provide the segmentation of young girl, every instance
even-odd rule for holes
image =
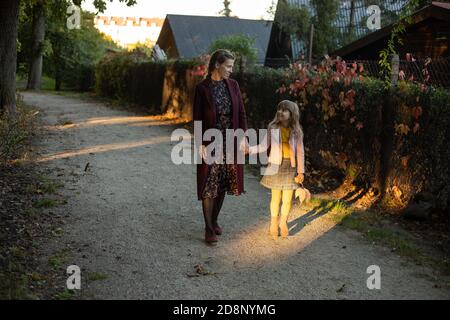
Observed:
[[[304,164],[303,132],[299,123],[299,109],[296,103],[288,100],[284,100],[277,105],[277,112],[273,121],[268,125],[268,133],[263,139],[260,145],[250,147],[246,147],[246,153],[253,154],[265,152],[269,150],[268,166],[266,172],[261,181],[261,185],[272,190],[272,196],[270,204],[271,219],[270,230],[270,235],[276,240],[279,235],[279,227],[281,236],[285,239],[289,234],[289,229],[287,223],[288,215],[290,211],[294,192],[304,180],[304,175],[305,171]],[[280,203],[282,203],[281,208],[281,219],[279,219]]]

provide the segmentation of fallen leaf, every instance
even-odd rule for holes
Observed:
[[[405,156],[401,158],[401,162],[404,167],[407,167],[409,158],[411,157],[409,156]]]
[[[337,289],[336,292],[339,293],[343,292],[345,285],[344,283],[341,288]]]

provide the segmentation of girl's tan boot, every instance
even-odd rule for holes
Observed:
[[[279,235],[278,228],[279,227],[278,222],[278,216],[274,217],[272,215],[271,220],[270,229],[270,233],[271,237],[275,240],[277,240]]]
[[[280,231],[281,237],[286,238],[289,236],[289,228],[287,223],[288,217],[287,215],[281,215],[280,227]]]

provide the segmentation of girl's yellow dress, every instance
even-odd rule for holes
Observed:
[[[291,128],[286,128],[282,127],[281,130],[282,149],[283,158],[290,158],[290,150],[289,139],[291,131]]]
[[[268,175],[264,175],[260,182],[264,187],[274,190],[294,190],[298,188],[298,184],[294,181],[297,174],[296,169],[297,168],[291,167],[290,156],[291,148],[289,142],[291,132],[291,128],[280,127],[281,134],[282,150],[282,156],[283,158],[282,163],[277,169],[276,174]]]

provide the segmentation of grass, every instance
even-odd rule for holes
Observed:
[[[42,76],[42,81],[41,90],[50,90],[48,91],[54,90],[55,86],[55,80],[52,78],[45,75]],[[18,74],[16,77],[16,85],[19,91],[20,90],[26,90],[27,82],[27,77],[20,77]]]
[[[428,265],[433,268],[442,272],[447,275],[450,275],[450,261],[442,261],[425,252],[424,248],[421,248],[418,242],[409,233],[398,230],[387,228],[380,225],[381,214],[371,211],[362,212],[355,211],[348,215],[344,216],[339,225],[345,228],[359,232],[362,238],[368,242],[386,247],[400,256],[408,259],[414,263],[420,265]]]
[[[24,211],[25,216],[31,218],[33,218],[38,216],[40,211],[37,208],[31,207],[30,208],[26,208]]]
[[[28,286],[28,277],[25,272],[24,266],[18,262],[13,262],[9,261],[6,267],[0,270],[0,300],[16,300],[33,299],[37,298],[29,291]]]
[[[91,281],[98,281],[107,279],[108,277],[107,275],[100,272],[91,272],[87,274],[87,279]]]
[[[35,194],[55,194],[58,189],[64,187],[64,183],[60,182],[61,181],[54,180],[44,176],[40,175],[38,178],[38,182],[27,186],[26,190],[28,193]]]
[[[74,290],[64,289],[64,291],[57,294],[53,297],[57,300],[70,300],[74,297],[75,293],[75,291]]]
[[[10,248],[10,254],[14,257],[19,258],[23,258],[26,254],[25,250],[23,248],[16,246],[14,246]]]
[[[19,95],[17,102],[17,114],[15,117],[11,117],[6,113],[0,116],[0,165],[8,163],[13,163],[20,164],[21,161],[27,158],[28,153],[25,147],[35,133],[37,124],[36,117],[39,113],[36,109],[26,106]]]
[[[415,263],[421,265],[427,264],[435,268],[440,270],[446,274],[450,274],[450,261],[442,261],[442,259],[437,259],[425,253],[423,249],[417,244],[416,240],[410,234],[399,229],[393,229],[382,226],[380,222],[383,218],[382,214],[374,210],[358,211],[342,200],[328,199],[313,197],[307,205],[311,208],[326,210],[328,212],[324,217],[335,224],[351,230],[357,231],[365,241],[375,244],[387,247],[400,256],[410,259]]]
[[[45,193],[49,194],[53,194],[60,188],[64,187],[64,183],[44,177],[42,177],[42,181],[41,190]]]
[[[61,204],[61,201],[53,199],[48,198],[44,198],[38,200],[33,203],[33,207],[38,209],[43,208],[51,208]]]
[[[58,269],[61,268],[68,259],[69,257],[69,251],[67,250],[63,250],[59,252],[58,252],[49,258],[48,262],[50,266],[54,268],[54,269]]]
[[[337,224],[341,224],[344,219],[351,214],[352,214],[353,211],[348,204],[341,200],[337,200],[337,201],[330,202],[332,203],[328,206],[329,211],[329,215],[327,215],[327,217]]]

